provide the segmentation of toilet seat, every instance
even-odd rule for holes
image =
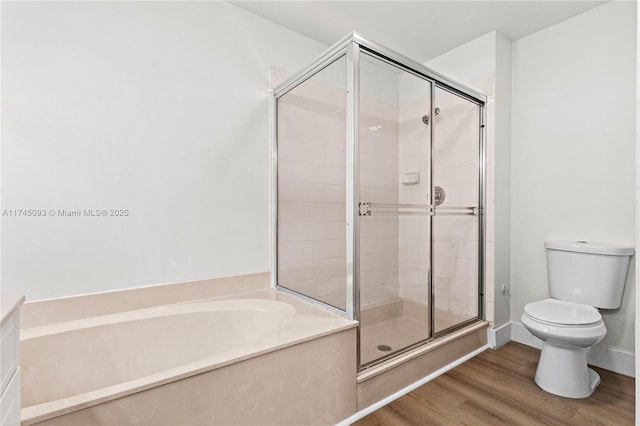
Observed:
[[[531,319],[538,322],[558,327],[570,327],[574,328],[585,327],[591,327],[602,322],[602,317],[596,308],[591,306],[554,299],[547,299],[530,303],[525,306],[524,313]]]

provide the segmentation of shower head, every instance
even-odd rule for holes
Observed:
[[[430,115],[426,114],[422,116],[422,122],[426,125],[430,124],[429,123],[429,116]],[[434,112],[436,116],[440,114],[440,108],[436,107],[434,110]]]

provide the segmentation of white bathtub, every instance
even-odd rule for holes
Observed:
[[[286,327],[296,315],[296,308],[290,304],[275,300],[259,299],[232,299],[178,304],[96,317],[21,330],[22,402],[22,424],[31,424],[157,386],[172,382],[270,351],[286,342],[279,331]]]

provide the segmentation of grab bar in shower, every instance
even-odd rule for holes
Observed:
[[[423,216],[446,215],[468,215],[477,216],[479,212],[478,206],[435,206],[427,204],[395,204],[385,203],[359,202],[358,211],[358,216],[365,216],[406,215]]]

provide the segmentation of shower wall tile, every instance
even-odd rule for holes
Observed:
[[[416,94],[411,92],[416,87],[402,86],[408,90],[401,92],[399,112],[400,122],[399,135],[400,165],[400,176],[409,173],[418,173],[419,179],[417,183],[411,184],[403,184],[400,178],[396,183],[399,189],[399,203],[404,204],[428,205],[429,201],[429,167],[430,127],[423,122],[422,117],[430,112],[429,96],[425,95],[420,99],[415,99]],[[428,276],[430,243],[428,237],[428,218],[424,216],[400,216],[400,231],[399,240],[401,248],[399,252],[400,272],[399,277],[400,294],[402,298],[416,303],[426,311],[429,305],[428,284]]]
[[[360,138],[359,142],[360,192],[360,200],[373,203],[390,204],[398,204],[398,110],[396,106],[369,97],[363,94],[360,101]],[[359,242],[361,252],[359,268],[360,276],[360,299],[362,307],[388,300],[398,298],[398,218],[393,216],[359,216],[360,234]]]

